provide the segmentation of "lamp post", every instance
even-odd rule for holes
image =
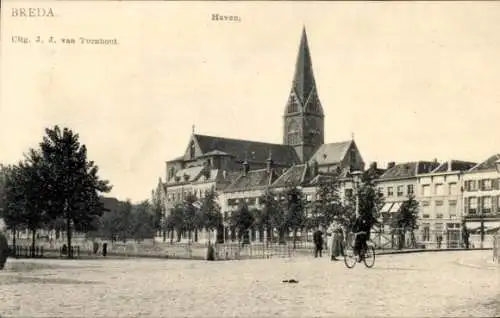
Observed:
[[[356,202],[355,203],[355,214],[357,218],[359,215],[359,199],[358,186],[359,178],[362,173],[361,171],[357,170],[351,173],[352,180],[353,184],[353,188]]]

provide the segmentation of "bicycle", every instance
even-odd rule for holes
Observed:
[[[366,234],[366,232],[359,232],[355,233],[349,233],[354,235],[351,239],[347,239],[344,249],[344,262],[347,268],[351,269],[359,262],[362,260],[367,268],[373,268],[375,261],[375,251],[374,244],[370,240],[366,242],[366,246],[361,251],[360,255],[355,255],[354,250],[354,243],[357,236],[362,234]]]

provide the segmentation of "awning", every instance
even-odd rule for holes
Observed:
[[[481,223],[479,222],[466,222],[466,228],[469,230],[475,230],[481,227]]]
[[[380,212],[382,213],[386,213],[389,212],[390,209],[394,203],[390,202],[391,203],[385,203]]]
[[[389,212],[391,213],[395,213],[398,212],[401,207],[402,203],[400,202],[396,202],[392,207]]]

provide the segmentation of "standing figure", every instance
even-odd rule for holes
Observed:
[[[332,237],[330,247],[330,257],[332,261],[336,261],[339,256],[343,255],[344,234],[342,228],[340,224],[336,222],[333,222],[329,228],[329,232],[330,232]]]
[[[464,246],[466,249],[469,249],[469,233],[465,223],[464,221],[462,224],[462,234],[463,238]]]
[[[323,238],[323,234],[320,228],[318,227],[316,231],[314,232],[313,236],[313,240],[315,247],[314,251],[315,253],[315,257],[322,257],[323,244],[324,244]]]

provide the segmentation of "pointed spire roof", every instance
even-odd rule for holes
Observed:
[[[295,68],[295,72],[293,82],[293,88],[295,92],[301,101],[301,102],[305,102],[313,88],[316,86],[313,72],[311,56],[310,50],[307,38],[306,30],[304,25],[302,30],[302,34],[298,53]]]

